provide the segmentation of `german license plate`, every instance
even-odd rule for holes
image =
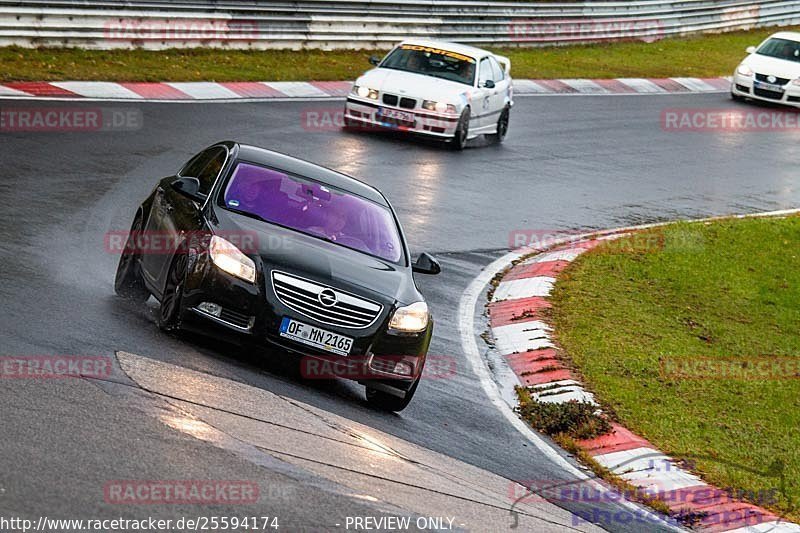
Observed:
[[[385,118],[389,118],[402,121],[409,122],[414,122],[414,115],[410,113],[388,108],[379,108],[378,113],[381,117]]]
[[[784,88],[780,85],[772,84],[759,81],[755,81],[754,84],[755,87],[760,89],[767,90],[775,92],[783,92]]]
[[[283,317],[280,328],[279,336],[325,351],[344,356],[348,355],[352,348],[353,340],[352,338],[341,335],[297,321],[288,317]]]

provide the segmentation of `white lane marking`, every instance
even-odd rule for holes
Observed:
[[[593,456],[596,461],[607,468],[614,473],[620,475],[629,472],[647,470],[651,470],[655,468],[660,468],[664,470],[677,467],[673,466],[672,459],[656,449],[649,447],[640,447],[637,448]]]
[[[520,323],[501,326],[492,329],[492,333],[494,338],[497,351],[502,355],[506,355],[514,353],[553,347],[549,335],[550,328],[544,322],[538,321],[529,321]]]
[[[708,486],[697,476],[676,467],[666,471],[659,471],[658,469],[630,472],[620,476],[625,479],[635,486],[647,490],[652,490],[654,494],[662,493],[691,487]]]
[[[578,381],[570,379],[561,380],[545,383],[533,385],[533,389],[544,389],[542,388],[551,389],[555,389],[564,387],[569,386],[576,386],[580,387],[581,385]]]
[[[0,84],[0,95],[7,96],[33,96],[28,93],[19,90],[4,86],[4,85]]]
[[[554,277],[542,276],[536,276],[534,277],[519,279],[499,283],[491,299],[495,302],[503,300],[525,298],[538,296],[541,297],[549,295],[555,281]]]
[[[667,90],[648,79],[642,78],[617,78],[618,81],[631,88],[638,93],[652,94],[653,93],[666,93]]]
[[[590,79],[561,79],[560,81],[576,90],[582,94],[608,94],[612,92]]]
[[[541,436],[530,428],[513,410],[511,406],[502,399],[498,386],[493,380],[478,348],[474,327],[474,314],[478,300],[484,293],[485,289],[493,277],[515,260],[519,259],[523,254],[516,252],[511,252],[502,256],[488,265],[481,273],[472,280],[463,293],[459,301],[458,314],[458,329],[465,356],[472,370],[477,377],[483,390],[491,404],[495,406],[511,425],[547,459],[554,465],[580,480],[584,480],[591,487],[600,491],[609,490],[605,486],[579,469],[543,440]],[[644,513],[643,519],[661,524],[674,531],[684,531],[665,521],[655,512],[626,500],[618,502],[635,513]],[[594,234],[586,234],[587,238]]]
[[[307,82],[263,82],[268,86],[288,96],[299,97],[328,96],[325,92]]]
[[[700,79],[696,78],[688,78],[679,77],[675,78],[669,78],[693,91],[698,92],[711,92],[718,91],[720,90]]]
[[[128,89],[117,83],[107,82],[92,82],[66,81],[64,82],[51,82],[51,85],[64,89],[88,98],[111,98],[129,100],[141,100],[142,96]]]
[[[172,82],[166,84],[184,93],[197,100],[236,98],[240,97],[237,93],[217,83],[209,82]]]
[[[514,95],[525,94],[542,94],[551,93],[552,90],[532,80],[520,79],[513,79],[513,85]]]
[[[574,388],[569,388],[564,392],[555,394],[549,390],[544,393],[535,393],[534,398],[540,402],[545,403],[566,403],[570,401],[583,402],[589,403],[596,406],[598,405],[592,394],[579,387]]]
[[[765,522],[732,530],[727,531],[724,533],[800,533],[800,525],[788,522],[774,521],[769,522]]]
[[[544,253],[536,256],[524,262],[525,264],[538,263],[557,261],[565,261],[570,262],[576,259],[578,256],[587,251],[585,248],[571,248],[569,249]]]

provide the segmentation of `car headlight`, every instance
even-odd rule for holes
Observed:
[[[447,104],[443,102],[439,102],[427,100],[424,100],[422,106],[425,109],[442,113],[455,113],[456,109],[455,105]]]
[[[355,85],[353,89],[354,93],[363,98],[367,98],[375,100],[379,99],[378,98],[378,90],[369,88],[364,86],[359,86]]]
[[[417,333],[423,331],[427,328],[429,320],[429,312],[426,302],[417,302],[410,305],[398,308],[394,313],[389,324],[389,329],[396,332],[405,333]]]
[[[216,236],[212,236],[209,246],[209,250],[210,256],[214,264],[222,270],[232,275],[252,283],[255,281],[256,274],[255,263],[243,253],[233,244],[223,238]]]
[[[800,86],[800,78],[798,78],[791,81],[792,85],[799,86]]]
[[[742,64],[738,66],[737,71],[738,74],[747,77],[753,76],[753,72],[751,68],[746,65]]]

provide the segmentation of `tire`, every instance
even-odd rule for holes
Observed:
[[[453,149],[459,151],[463,150],[466,145],[469,130],[470,114],[470,108],[466,108],[462,113],[459,119],[457,127],[453,138],[450,142]]]
[[[742,96],[731,92],[731,99],[735,101],[740,102],[745,100],[745,97]]]
[[[493,134],[487,134],[486,136],[491,142],[496,143],[502,143],[507,133],[508,129],[509,119],[510,115],[510,111],[508,107],[505,107],[501,112],[497,125],[497,133]]]
[[[379,390],[366,386],[366,398],[369,404],[380,410],[391,412],[400,412],[408,406],[414,396],[421,378],[418,378],[411,387],[405,394],[405,396],[401,398]]]
[[[149,298],[150,292],[146,287],[141,274],[140,254],[133,238],[136,234],[140,233],[142,229],[143,221],[141,214],[137,214],[132,226],[118,265],[115,277],[114,287],[117,294],[122,297],[138,303],[143,303]]]
[[[184,282],[185,284],[187,258],[186,254],[179,252],[173,260],[170,268],[158,311],[157,319],[157,323],[160,329],[164,331],[175,331],[180,329],[180,325],[182,313],[182,301]]]

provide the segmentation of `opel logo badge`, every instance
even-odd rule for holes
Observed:
[[[318,300],[322,305],[326,307],[330,307],[334,306],[337,302],[337,298],[336,294],[333,290],[325,288],[318,295]]]
[[[770,75],[767,77],[767,81],[770,83],[775,83],[777,80],[776,76],[772,75]]]

